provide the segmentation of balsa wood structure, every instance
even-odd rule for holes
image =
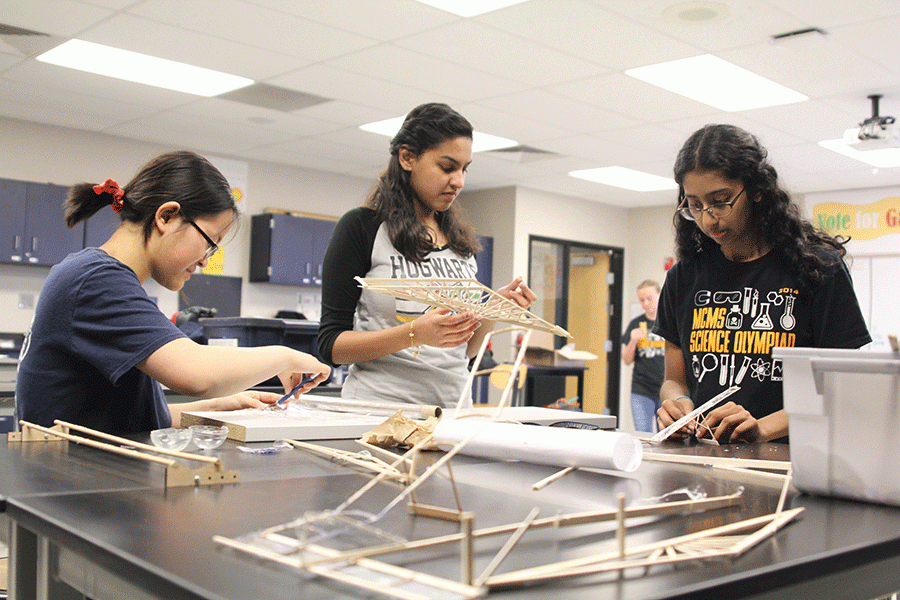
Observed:
[[[470,311],[490,320],[546,332],[568,338],[572,337],[565,329],[550,323],[473,279],[409,279],[365,278],[355,277],[363,289],[386,294],[399,299],[419,302],[437,308],[444,308],[454,312]]]
[[[8,433],[8,442],[42,442],[68,441],[141,460],[162,464],[166,466],[165,487],[238,483],[241,475],[235,470],[225,470],[219,458],[211,456],[170,450],[112,435],[89,428],[55,419],[52,429],[20,420],[21,431]],[[178,462],[176,458],[196,461],[204,464],[196,468],[186,467]],[[72,434],[69,430],[83,433],[121,445],[115,445]]]
[[[666,502],[649,506],[626,507],[623,495],[616,509],[539,518],[536,509],[520,522],[480,529],[474,528],[474,515],[463,508],[454,483],[455,509],[416,503],[414,491],[446,463],[451,484],[453,480],[448,461],[470,441],[474,435],[458,443],[416,478],[414,471],[419,450],[434,440],[428,437],[392,462],[378,461],[377,475],[332,511],[308,514],[294,521],[235,539],[215,535],[214,540],[219,544],[277,564],[390,597],[407,600],[433,598],[466,599],[482,597],[493,590],[539,584],[547,581],[639,567],[646,569],[658,565],[737,557],[797,517],[802,509],[782,510],[790,482],[790,465],[786,475],[770,473],[786,468],[783,463],[775,465],[767,461],[734,461],[714,465],[708,460],[702,465],[730,469],[752,477],[775,477],[784,482],[777,512],[648,544],[628,546],[627,519],[689,514],[739,505],[741,491],[722,496]],[[615,548],[592,556],[503,573],[494,574],[504,559],[529,531],[549,527],[560,527],[615,521],[616,525]],[[375,525],[395,506],[406,499],[412,515],[459,523],[459,533],[417,540],[394,539]],[[460,581],[454,581],[382,561],[375,557],[398,553],[409,553],[446,545],[459,545]],[[376,515],[351,509],[352,504],[378,483],[401,472],[399,466],[410,466],[409,485]],[[476,544],[486,537],[509,536],[480,575],[473,574]],[[349,534],[353,549],[341,551],[325,545]],[[494,419],[508,402],[515,378],[509,378]],[[573,470],[567,468],[534,485],[537,490]],[[513,369],[522,361],[530,332],[526,333]],[[474,363],[478,365],[492,334],[488,334]],[[675,455],[657,454],[660,460],[679,461]],[[363,538],[373,538],[382,542],[365,545]],[[467,386],[471,386],[475,371],[473,367]],[[452,417],[457,418],[463,395]]]

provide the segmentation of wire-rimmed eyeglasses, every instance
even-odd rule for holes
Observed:
[[[182,214],[183,220],[193,226],[201,235],[207,243],[208,247],[203,259],[208,261],[216,252],[219,247],[196,223],[194,220]]]
[[[742,188],[730,201],[724,202],[716,202],[705,208],[698,202],[693,205],[689,204],[686,198],[679,204],[678,211],[686,220],[697,221],[703,212],[707,212],[716,219],[727,217],[733,211],[733,206],[746,189]]]

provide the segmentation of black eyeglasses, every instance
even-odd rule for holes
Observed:
[[[703,212],[707,212],[716,219],[722,218],[728,216],[733,211],[733,206],[746,188],[742,188],[740,192],[730,201],[726,202],[716,202],[706,208],[702,208],[701,204],[681,206],[687,202],[686,198],[679,203],[678,212],[687,220],[695,221],[700,218]]]
[[[215,254],[219,247],[192,219],[182,214],[182,219],[190,224],[198,231],[208,244],[207,250],[204,256],[203,260],[208,260]]]

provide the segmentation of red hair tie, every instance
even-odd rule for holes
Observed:
[[[112,179],[108,179],[101,185],[94,185],[93,188],[94,192],[99,195],[105,192],[113,196],[113,201],[111,205],[114,211],[118,213],[122,210],[123,206],[122,198],[123,198],[125,192],[121,189],[116,181]]]

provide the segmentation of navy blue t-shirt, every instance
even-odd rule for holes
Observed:
[[[22,348],[16,382],[16,418],[44,426],[52,426],[55,418],[111,433],[133,433],[171,426],[171,416],[160,384],[134,367],[163,345],[184,335],[160,310],[146,292],[134,271],[98,248],[89,248],[71,255],[51,269],[38,300],[34,321]]]

